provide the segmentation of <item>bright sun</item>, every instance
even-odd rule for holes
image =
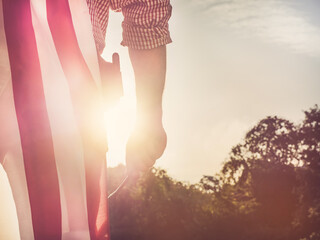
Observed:
[[[128,54],[127,48],[121,46],[120,43],[122,39],[122,31],[121,22],[123,21],[123,17],[121,13],[115,13],[111,11],[110,13],[106,41],[106,46],[102,55],[104,59],[110,62],[112,54],[115,52],[119,53],[120,57],[120,61],[124,96],[114,105],[110,108],[106,114],[106,118],[108,142],[107,165],[110,167],[114,167],[121,163],[125,164],[125,145],[135,120],[135,95],[134,76],[130,60]]]
[[[113,106],[106,114],[106,118],[108,142],[107,163],[108,167],[114,167],[121,163],[124,164],[125,162],[125,145],[133,126],[135,117],[135,108],[134,99],[131,97],[127,97],[125,96],[120,99],[118,103]]]

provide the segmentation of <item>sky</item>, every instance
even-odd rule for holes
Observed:
[[[173,43],[167,46],[167,78],[164,96],[164,123],[168,137],[168,144],[164,155],[157,161],[156,166],[166,169],[170,176],[178,180],[193,183],[198,182],[203,175],[213,175],[220,170],[231,149],[244,138],[246,132],[260,120],[271,115],[276,115],[298,123],[304,118],[303,112],[316,104],[320,104],[320,14],[320,2],[315,0],[172,0],[173,14],[169,24]],[[108,165],[112,167],[124,162],[125,141],[133,124],[134,114],[134,82],[132,70],[126,49],[120,46],[122,17],[120,13],[112,13],[110,19],[107,37],[107,47],[103,54],[105,58],[110,60],[112,52],[117,51],[120,55],[125,95],[109,114],[108,131],[109,143]],[[11,211],[4,218],[0,216],[0,230],[6,224],[11,224],[12,229],[17,229],[13,200],[2,168],[0,168],[0,180],[1,212],[4,208]]]
[[[156,165],[167,170],[169,175],[179,180],[194,183],[199,181],[203,175],[213,175],[221,169],[223,161],[227,160],[231,148],[242,140],[246,132],[260,120],[269,115],[277,115],[297,123],[303,119],[303,111],[320,102],[320,17],[318,13],[320,9],[320,2],[315,0],[298,1],[292,0],[240,0],[236,1],[216,0],[172,0],[173,14],[169,24],[173,43],[167,46],[168,55],[167,78],[164,96],[164,122],[168,136],[168,146],[162,158],[158,160]],[[132,123],[127,119],[133,119],[134,113],[134,84],[132,71],[126,50],[118,46],[121,39],[121,14],[111,14],[109,30],[107,34],[107,48],[103,56],[108,59],[115,49],[120,53],[121,58],[125,95],[115,112],[110,115],[117,116],[109,128],[109,167],[124,161],[124,145]]]

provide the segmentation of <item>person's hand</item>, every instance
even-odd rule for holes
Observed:
[[[126,163],[129,177],[130,176],[133,178],[138,178],[142,174],[146,172],[152,168],[158,158],[160,158],[164,151],[167,143],[167,137],[162,125],[163,124],[151,124],[149,123],[144,126],[140,126],[135,128],[129,139],[127,143],[126,150]]]
[[[109,108],[113,103],[118,101],[121,96],[123,96],[122,75],[121,77],[120,64],[119,55],[115,52],[112,57],[112,63],[106,61],[99,55],[98,57],[101,77],[101,81],[104,101],[104,105]]]

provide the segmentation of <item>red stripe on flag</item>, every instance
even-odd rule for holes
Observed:
[[[30,4],[30,0],[3,0],[4,23],[11,69],[13,90],[17,119],[19,127],[22,148],[31,209],[34,234],[35,239],[44,239],[61,240],[61,212],[59,186],[55,160],[50,126],[46,106],[42,82],[39,58],[38,57],[36,41],[32,24]]]
[[[107,232],[107,210],[102,223],[97,219],[98,215],[101,194],[100,185],[101,170],[104,166],[106,148],[96,146],[106,144],[97,142],[102,139],[96,139],[96,135],[93,133],[96,126],[94,126],[95,121],[94,110],[94,99],[97,99],[98,91],[92,76],[80,50],[72,20],[69,4],[67,0],[47,0],[47,16],[49,25],[57,52],[65,75],[69,83],[70,90],[75,114],[81,134],[84,154],[86,181],[86,188],[88,219],[91,240],[102,239]]]

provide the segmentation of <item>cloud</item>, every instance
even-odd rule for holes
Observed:
[[[255,37],[267,42],[278,44],[297,52],[319,57],[320,55],[320,31],[319,24],[315,24],[307,17],[312,14],[310,9],[303,8],[302,3],[292,4],[295,2],[290,2],[283,0],[244,0],[240,1],[212,0],[208,0],[198,1],[194,0],[193,3],[196,10],[202,13],[203,17],[214,26],[215,25],[236,33],[241,38]]]

